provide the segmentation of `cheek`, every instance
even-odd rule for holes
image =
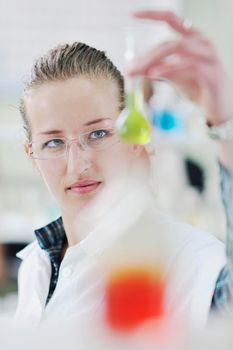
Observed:
[[[56,197],[57,197],[60,188],[62,183],[61,184],[62,174],[62,169],[60,166],[56,166],[56,163],[52,162],[54,163],[48,162],[44,163],[45,161],[42,163],[44,164],[37,163],[36,166],[42,178],[50,192]]]
[[[124,144],[120,144],[116,146],[101,154],[101,155],[99,159],[99,168],[100,166],[104,177],[110,177],[114,178],[118,176],[128,172],[131,166],[133,157],[133,150],[132,146],[129,146]]]

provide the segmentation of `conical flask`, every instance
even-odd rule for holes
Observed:
[[[141,86],[141,78],[128,78],[126,82],[126,106],[119,116],[116,123],[116,130],[119,137],[121,139],[125,142],[131,144],[138,144],[143,145],[148,143],[151,139],[151,126],[145,115],[143,111],[143,92]]]

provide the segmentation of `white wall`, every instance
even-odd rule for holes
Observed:
[[[117,64],[121,64],[123,43],[122,32],[123,26],[128,22],[131,11],[137,9],[151,8],[157,6],[178,9],[178,0],[65,0],[42,0],[38,1],[32,0],[0,0],[0,49],[1,71],[7,82],[19,80],[28,70],[34,58],[55,44],[68,41],[83,41],[102,49],[107,50],[109,55]]]
[[[195,25],[207,35],[207,37],[211,39],[215,46],[228,71],[232,78],[233,78],[233,9],[233,0],[183,0],[182,5],[183,11],[186,16],[193,20],[193,24]]]

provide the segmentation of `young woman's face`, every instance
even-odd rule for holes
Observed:
[[[76,139],[80,133],[87,133],[88,137],[95,138],[102,138],[105,134],[105,129],[113,126],[119,114],[119,96],[116,84],[105,79],[74,78],[65,81],[45,83],[41,86],[30,91],[25,98],[25,105],[27,114],[31,127],[32,141],[43,144],[45,150],[60,146],[61,138],[72,140]],[[51,159],[35,159],[34,162],[47,186],[56,199],[62,211],[68,211],[76,214],[89,200],[93,198],[116,178],[129,173],[132,165],[141,154],[137,147],[118,142],[102,150],[83,149],[77,142],[71,142],[67,156]]]

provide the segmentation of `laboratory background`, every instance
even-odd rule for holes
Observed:
[[[229,0],[85,0],[43,0],[39,1],[29,0],[0,0],[0,314],[9,317],[14,313],[17,297],[17,273],[20,261],[15,255],[21,249],[34,239],[33,229],[41,227],[59,216],[59,212],[53,199],[48,193],[37,172],[24,153],[23,144],[24,137],[19,110],[19,99],[22,92],[22,84],[30,70],[33,60],[51,47],[64,42],[81,41],[105,51],[118,67],[123,71],[125,59],[125,27],[130,23],[130,14],[133,10],[158,8],[170,9],[183,16],[188,18],[212,40],[229,74],[233,77],[233,26],[232,22],[233,2]],[[225,223],[223,210],[218,191],[218,172],[216,158],[216,145],[208,139],[203,131],[203,123],[202,112],[196,106],[192,105],[168,84],[162,82],[158,84],[146,81],[149,86],[149,94],[146,99],[148,113],[154,122],[154,134],[158,136],[154,186],[157,203],[160,208],[193,225],[207,230],[224,241]],[[158,25],[154,40],[162,40],[172,34],[169,29]],[[163,101],[162,109],[158,101]]]

